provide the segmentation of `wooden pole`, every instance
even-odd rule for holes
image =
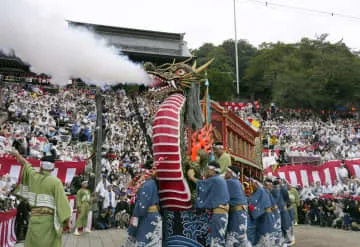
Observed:
[[[239,89],[239,69],[238,52],[238,47],[237,32],[236,9],[236,0],[234,0],[234,22],[235,40],[235,55],[236,73],[236,82],[237,92],[238,96],[240,94]]]
[[[94,167],[95,169],[94,174],[95,172],[95,186],[97,185],[101,178],[100,179],[101,173],[101,157],[103,141],[103,127],[102,129],[103,123],[102,115],[103,109],[103,97],[100,89],[98,89],[96,95],[96,101],[97,117],[96,124],[95,141],[94,145],[96,148],[96,162]]]

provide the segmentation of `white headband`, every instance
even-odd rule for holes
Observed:
[[[54,163],[46,161],[41,161],[40,163],[40,167],[41,167],[46,170],[53,170],[54,168]]]
[[[224,146],[222,145],[215,145],[212,147],[220,149],[224,149]]]
[[[231,173],[233,177],[239,178],[239,174],[238,176],[234,171],[229,168],[226,169]]]
[[[209,165],[208,168],[217,172],[220,173],[220,169],[215,167],[216,166],[213,166]]]

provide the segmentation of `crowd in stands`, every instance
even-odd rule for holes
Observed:
[[[122,228],[128,225],[131,213],[132,198],[134,197],[134,191],[132,181],[133,178],[141,174],[141,166],[147,162],[151,162],[152,158],[151,149],[151,126],[152,116],[155,110],[156,105],[139,96],[128,97],[123,89],[119,92],[115,93],[111,93],[105,96],[105,104],[104,111],[106,128],[106,134],[103,148],[104,154],[102,161],[102,180],[96,187],[95,191],[99,198],[98,202],[101,212],[95,222],[95,229],[107,229],[114,226]]]
[[[263,157],[263,162],[264,168],[278,164],[312,164],[317,165],[329,161],[334,160],[353,159],[360,158],[360,122],[353,119],[344,119],[339,117],[335,114],[322,114],[317,115],[309,111],[283,111],[272,104],[268,110],[261,107],[255,107],[250,105],[235,113],[246,122],[250,119],[254,119],[261,122],[261,126],[264,150]]]
[[[45,154],[55,149],[58,160],[71,161],[86,160],[91,168],[92,145],[96,131],[96,109],[94,97],[90,91],[76,89],[62,90],[57,94],[49,94],[33,87],[23,87],[11,85],[1,89],[3,104],[8,114],[7,121],[0,125],[0,157],[14,147],[25,157],[40,159]],[[131,213],[131,199],[134,195],[131,182],[133,178],[141,174],[141,165],[152,161],[151,139],[152,133],[152,119],[159,103],[137,95],[127,95],[124,89],[104,92],[103,116],[104,142],[103,146],[101,179],[95,189],[100,212],[94,224],[97,229],[106,229],[112,227],[126,227]],[[287,116],[279,114],[274,114],[274,110],[264,112],[261,108],[249,107],[237,114],[244,119],[253,118],[262,123],[263,139],[264,148],[268,150],[264,155],[264,168],[278,163],[289,164],[291,157],[314,157],[323,162],[336,159],[360,158],[359,142],[360,138],[359,124],[353,120],[330,119],[323,121],[313,116],[303,118],[298,114]],[[298,205],[299,223],[325,224],[323,215],[329,215],[325,225],[333,226],[335,220],[342,216],[343,226],[348,227],[351,220],[360,223],[360,215],[355,213],[358,202],[351,197],[360,196],[360,180],[350,179],[340,181],[335,181],[333,186],[317,182],[299,190],[300,197]],[[14,185],[8,174],[0,178],[0,202],[7,198]],[[65,184],[65,190],[70,191],[70,184]],[[346,176],[339,174],[339,179]]]
[[[309,199],[313,199],[320,196],[325,195],[340,196],[344,196],[348,194],[354,196],[360,197],[360,179],[349,176],[349,171],[345,166],[343,161],[337,171],[337,176],[338,180],[334,180],[332,185],[327,182],[322,185],[319,181],[313,182],[308,186],[305,185],[301,192],[300,197],[302,200]]]
[[[269,154],[284,163],[287,163],[289,157],[317,157],[323,162],[334,160],[360,158],[360,149],[359,142],[360,138],[359,123],[352,120],[333,120],[325,122],[318,119],[304,121],[300,120],[283,120],[265,121],[263,128],[264,132],[263,141],[264,146],[271,150],[279,150],[278,154],[274,152]],[[283,154],[283,157],[275,157],[279,154]]]
[[[267,109],[249,104],[235,113],[251,126],[249,119],[255,119],[261,123],[263,147],[263,168],[272,167],[270,166],[305,164],[318,165],[328,161],[356,159],[360,159],[360,124],[358,120],[348,118],[346,119],[338,118],[335,114],[319,116],[311,112],[291,111],[284,112],[273,104]],[[297,186],[299,197],[297,201],[298,217],[297,224],[308,224],[347,229],[360,230],[360,178],[349,177],[349,172],[343,161],[336,174],[337,180],[333,181],[333,185],[328,183],[322,184],[318,181],[302,188]]]
[[[45,153],[55,148],[59,160],[69,161],[86,159],[89,155],[89,146],[93,137],[92,136],[95,126],[95,122],[96,114],[94,101],[86,97],[85,94],[70,93],[66,91],[61,92],[57,95],[44,94],[40,91],[35,94],[32,90],[12,85],[7,88],[2,89],[4,92],[4,104],[8,114],[7,121],[1,125],[0,138],[0,155],[5,154],[11,147],[15,147],[25,157],[41,159]]]
[[[6,156],[8,151],[12,148],[16,148],[24,157],[40,159],[51,152],[55,152],[58,160],[69,161],[87,160],[87,167],[92,167],[90,158],[94,151],[92,147],[96,131],[96,108],[93,94],[89,91],[76,89],[60,90],[58,94],[52,94],[36,90],[31,86],[19,86],[12,84],[1,89],[3,98],[3,105],[7,113],[7,121],[0,125],[0,156]],[[140,165],[152,160],[151,145],[151,138],[152,132],[151,123],[157,104],[139,96],[128,96],[123,88],[115,91],[111,90],[103,93],[104,98],[102,118],[103,128],[103,150],[101,162],[102,166],[102,181],[97,185],[95,190],[101,212],[98,216],[95,226],[101,230],[115,225],[123,227],[130,213],[130,200],[134,195],[131,186],[132,178],[141,172]],[[8,195],[15,182],[7,174],[1,179],[0,193]],[[66,183],[64,187],[67,194],[71,195],[71,183]]]

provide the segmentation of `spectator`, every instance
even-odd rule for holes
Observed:
[[[317,197],[318,197],[323,194],[323,188],[321,186],[320,181],[316,181],[316,183],[315,187],[313,191],[313,194]]]
[[[345,168],[345,163],[343,159],[342,161],[339,168],[337,172],[337,176],[339,179],[341,184],[347,184],[349,179],[349,173],[346,167]]]
[[[333,192],[332,189],[332,188],[328,182],[326,182],[322,190],[323,194],[331,194]]]
[[[111,210],[112,215],[114,215],[116,206],[116,196],[113,190],[111,189],[113,188],[112,185],[108,185],[106,193],[104,195],[103,209],[105,209],[110,208]]]
[[[113,216],[111,212],[112,211],[110,207],[108,208],[103,209],[101,214],[99,214],[99,215],[95,222],[95,229],[99,230],[103,230],[108,229],[112,227],[113,220]]]

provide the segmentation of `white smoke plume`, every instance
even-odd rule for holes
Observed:
[[[13,49],[17,56],[31,65],[31,70],[37,73],[45,73],[52,76],[52,82],[59,85],[65,85],[70,78],[81,78],[87,81],[91,81],[98,85],[124,83],[130,83],[147,84],[149,79],[145,71],[137,64],[133,63],[125,56],[119,55],[119,51],[115,48],[107,45],[106,41],[97,36],[93,33],[83,28],[82,29],[69,27],[61,11],[54,12],[53,8],[50,12],[43,11],[50,6],[39,7],[34,1],[18,0],[0,0],[0,50],[8,54]]]

